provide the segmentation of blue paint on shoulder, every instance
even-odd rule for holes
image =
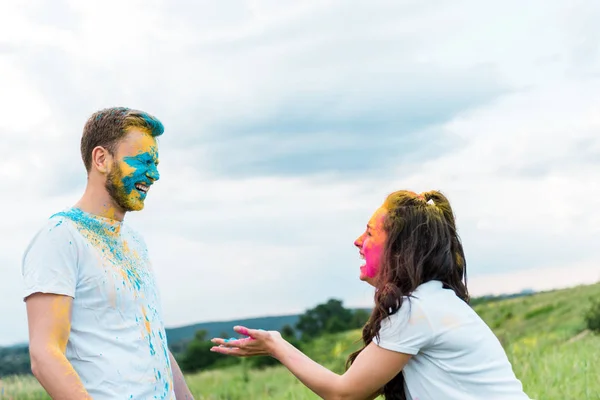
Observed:
[[[111,223],[106,219],[89,214],[77,208],[72,208],[55,214],[51,217],[62,217],[71,220],[82,234],[89,239],[96,249],[106,255],[113,263],[123,270],[128,281],[136,290],[140,290],[143,283],[140,273],[133,264],[132,256],[127,252],[119,235],[121,224],[117,222]]]

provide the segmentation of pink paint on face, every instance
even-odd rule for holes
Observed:
[[[360,255],[365,259],[365,263],[360,268],[360,279],[372,284],[380,269],[381,265],[381,260],[387,236],[383,226],[387,211],[383,206],[377,209],[369,221],[365,232],[355,240],[354,244],[359,250]]]

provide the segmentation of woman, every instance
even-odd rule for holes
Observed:
[[[457,233],[453,212],[446,197],[436,190],[419,195],[408,191],[398,191],[389,195],[381,207],[376,210],[363,233],[355,242],[365,263],[360,269],[360,278],[375,287],[375,307],[363,331],[364,347],[349,357],[347,371],[340,376],[316,363],[284,340],[278,332],[234,327],[235,331],[249,337],[236,340],[212,339],[216,346],[211,351],[236,356],[270,355],[278,360],[312,391],[324,399],[373,399],[382,394],[387,399],[438,400],[496,399],[509,400],[529,399],[522,388],[501,345],[493,333],[468,304],[469,297],[466,285],[466,264],[461,242]]]

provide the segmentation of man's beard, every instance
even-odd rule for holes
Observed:
[[[122,172],[119,167],[117,163],[114,163],[111,171],[108,175],[106,180],[105,187],[109,195],[112,199],[116,206],[120,208],[124,212],[134,211],[134,209],[130,203],[130,200],[125,192],[123,187],[119,187],[114,183],[122,179]]]

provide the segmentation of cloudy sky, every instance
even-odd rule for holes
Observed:
[[[600,45],[600,3],[595,0],[511,0],[491,2],[476,0],[328,1],[233,0],[213,1],[1,1],[0,5],[0,182],[4,214],[0,226],[1,346],[27,340],[27,327],[20,283],[20,261],[27,243],[49,215],[77,202],[85,186],[85,173],[77,147],[86,118],[98,108],[117,105],[147,110],[162,119],[167,130],[160,140],[161,181],[150,191],[145,210],[125,218],[145,235],[159,277],[168,327],[203,321],[300,312],[335,296],[349,306],[370,306],[373,290],[358,280],[360,260],[352,243],[386,195],[395,189],[442,190],[452,201],[466,253],[473,295],[558,287],[594,282],[600,278]]]

